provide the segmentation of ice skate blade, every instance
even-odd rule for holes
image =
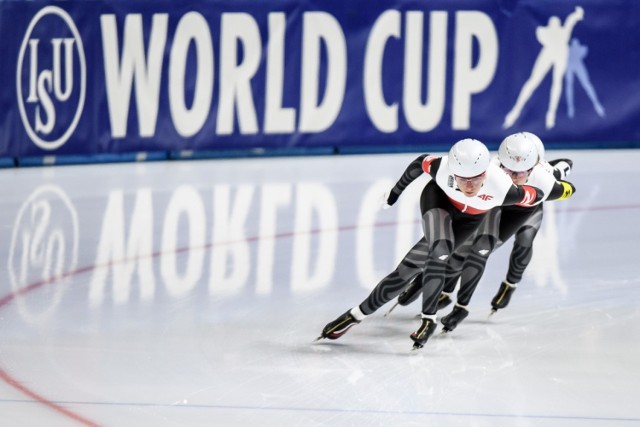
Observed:
[[[490,314],[489,312],[488,318],[491,318],[497,311],[497,309],[491,309]]]
[[[384,315],[384,317],[386,317],[397,307],[399,303],[397,301]]]
[[[325,338],[325,337],[321,335],[314,340],[313,341],[313,342],[317,342]]]
[[[451,330],[444,328],[443,328],[439,334],[439,335],[443,336],[441,335],[446,335],[451,332]]]
[[[411,352],[417,351],[418,350],[422,348],[424,346],[417,343],[414,343],[413,348],[412,346]]]

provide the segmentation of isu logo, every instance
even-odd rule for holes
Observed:
[[[20,313],[26,319],[34,322],[43,320],[54,311],[61,298],[65,288],[64,286],[48,286],[41,301],[35,304],[33,299],[19,297],[31,284],[63,280],[65,272],[74,271],[77,265],[79,249],[79,224],[76,210],[66,193],[59,187],[47,184],[37,188],[21,206],[14,223],[7,263],[7,268],[13,293],[17,296],[15,300]]]
[[[86,87],[86,63],[82,41],[73,20],[63,9],[55,6],[47,6],[39,11],[30,22],[21,45],[16,69],[16,89],[20,114],[25,129],[30,139],[39,147],[45,150],[53,150],[63,145],[69,138],[76,128],[84,106]]]
[[[487,201],[493,199],[493,196],[486,194],[481,194],[483,195],[478,195],[479,198],[485,201]]]

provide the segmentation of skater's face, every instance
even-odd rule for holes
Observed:
[[[510,176],[514,184],[518,185],[522,185],[526,183],[533,168],[529,169],[525,171],[513,171],[501,165],[502,170]]]
[[[467,178],[468,177],[462,177],[455,175],[456,182],[459,188],[465,196],[469,197],[473,197],[477,195],[485,181],[486,177],[486,171],[476,176]]]

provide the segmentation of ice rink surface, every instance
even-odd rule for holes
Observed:
[[[511,240],[493,255],[470,306],[470,316],[450,335],[435,335],[421,351],[410,352],[419,304],[403,307],[383,318],[387,305],[338,340],[313,342],[326,323],[362,301],[420,236],[418,197],[425,180],[415,181],[392,209],[378,210],[381,195],[390,188],[416,154],[222,160],[0,169],[3,185],[0,218],[0,425],[10,427],[103,426],[107,427],[226,426],[486,426],[585,427],[640,426],[640,150],[548,151],[547,158],[569,157],[575,162],[570,179],[578,190],[570,200],[545,203],[545,216],[531,263],[509,307],[488,318],[490,302],[506,272]]]

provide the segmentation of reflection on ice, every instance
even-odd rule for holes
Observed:
[[[400,155],[157,163],[10,170],[0,212],[0,259],[8,261],[0,271],[0,408],[4,425],[46,426],[93,425],[115,426],[304,425],[403,425],[545,427],[636,425],[640,419],[635,403],[640,376],[637,367],[639,320],[640,283],[636,265],[640,232],[635,220],[640,203],[632,198],[640,150],[616,152],[569,152],[556,155],[573,159],[577,194],[567,201],[545,203],[545,219],[535,242],[534,257],[511,305],[488,319],[489,302],[505,273],[511,241],[502,246],[490,260],[465,322],[449,335],[438,336],[418,354],[411,355],[409,333],[415,330],[415,306],[401,307],[385,318],[382,310],[338,341],[311,343],[328,321],[362,300],[368,292],[394,266],[421,235],[417,197],[425,181],[415,182],[392,209],[379,210],[380,199],[415,155]]]
[[[278,292],[298,295],[315,294],[330,290],[336,283],[368,290],[394,266],[421,234],[418,201],[423,182],[418,181],[392,210],[380,211],[382,197],[394,180],[386,177],[368,182],[349,183],[310,181],[249,184],[218,183],[202,186],[182,184],[167,192],[146,187],[134,188],[119,187],[96,193],[88,210],[78,207],[62,187],[47,184],[35,189],[17,209],[9,258],[9,271],[14,291],[39,280],[55,280],[56,276],[75,271],[81,251],[83,273],[88,274],[87,301],[90,307],[99,307],[106,302],[120,305],[135,301],[151,303],[159,292],[179,299],[191,294],[228,299],[252,295],[264,297]],[[536,241],[536,248],[530,269],[537,283],[543,285],[547,280],[566,293],[567,284],[562,280],[554,203],[546,206],[545,224]],[[65,287],[51,285],[50,311],[63,296]]]

